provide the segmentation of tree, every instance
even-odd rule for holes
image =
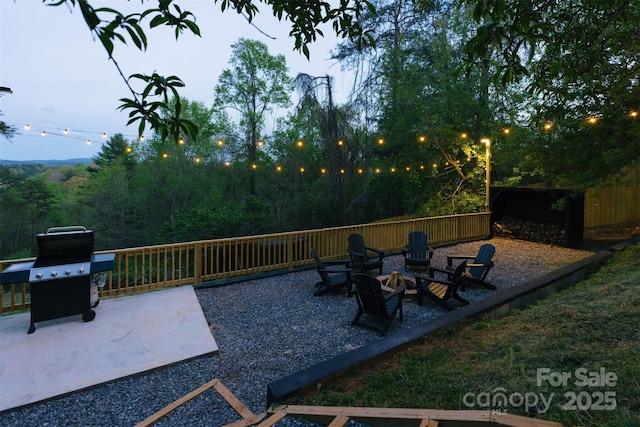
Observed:
[[[136,162],[134,152],[134,148],[131,143],[126,140],[123,134],[117,132],[115,135],[111,136],[107,142],[101,146],[101,151],[95,156],[92,159],[97,166],[104,167],[119,160],[124,165],[128,167],[133,167]],[[95,171],[95,169],[90,169],[91,171]]]
[[[34,236],[49,227],[50,220],[49,215],[51,209],[54,204],[54,195],[47,186],[44,176],[37,176],[26,178],[17,174],[8,167],[0,165],[0,216],[2,220],[0,227],[1,252],[0,257],[4,258],[19,252],[24,256],[29,256],[36,252]],[[30,253],[25,254],[27,247]]]
[[[223,108],[231,108],[240,113],[240,126],[247,160],[251,165],[258,160],[258,148],[261,140],[261,132],[265,122],[265,117],[275,107],[288,107],[290,103],[290,92],[292,88],[292,80],[287,74],[286,58],[282,55],[273,56],[269,54],[267,46],[261,42],[242,38],[232,46],[233,50],[230,62],[231,68],[223,71],[215,88],[216,106]],[[255,195],[255,181],[251,180],[250,193]]]
[[[633,0],[585,0],[577,1],[559,0],[464,0],[474,7],[474,17],[480,24],[475,35],[467,44],[468,67],[473,67],[480,58],[493,51],[500,63],[493,75],[495,80],[503,83],[519,81],[526,85],[533,107],[530,116],[530,127],[538,130],[537,134],[528,138],[526,146],[519,147],[526,156],[519,168],[547,183],[581,189],[598,184],[624,167],[640,161],[640,124],[638,118],[640,107],[640,43],[637,36],[640,32],[640,10]]]
[[[100,41],[130,92],[132,98],[122,98],[121,110],[129,112],[129,124],[139,122],[138,133],[142,135],[147,125],[164,138],[171,136],[175,142],[183,135],[195,136],[198,128],[185,119],[180,119],[181,109],[178,91],[185,84],[176,76],[163,76],[157,73],[151,75],[137,74],[125,78],[114,56],[115,43],[131,41],[138,49],[145,50],[147,46],[147,37],[142,25],[147,19],[151,29],[165,25],[174,28],[176,39],[185,31],[200,36],[200,30],[192,13],[183,9],[174,0],[159,0],[156,7],[147,7],[148,0],[141,0],[141,12],[125,15],[113,8],[94,8],[89,0],[42,0],[46,5],[56,6],[79,7],[82,16],[93,36]],[[343,1],[337,6],[322,0],[308,0],[302,8],[299,3],[282,0],[213,0],[220,4],[222,13],[231,8],[246,17],[249,23],[259,11],[258,4],[265,3],[271,8],[275,17],[280,21],[285,20],[292,26],[290,34],[294,40],[294,48],[309,57],[309,45],[323,32],[318,27],[329,22],[338,36],[355,40],[361,45],[371,42],[370,35],[361,26],[358,19],[362,12],[371,6],[367,0],[353,0]],[[166,107],[171,98],[179,98],[169,117],[162,117],[161,107]],[[136,82],[142,83],[145,87],[136,89]]]

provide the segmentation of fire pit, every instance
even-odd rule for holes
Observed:
[[[91,309],[99,303],[96,298],[92,301],[91,295],[92,275],[113,269],[115,254],[94,254],[94,232],[79,226],[57,227],[48,229],[46,233],[36,235],[39,252],[35,262],[13,264],[0,274],[0,284],[29,282],[30,288],[31,320],[28,334],[33,333],[37,322],[80,314],[85,322],[92,321],[97,313]]]

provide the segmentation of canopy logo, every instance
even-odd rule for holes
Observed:
[[[491,408],[508,412],[509,408],[523,408],[527,413],[534,409],[539,413],[546,413],[556,398],[561,408],[565,410],[591,410],[595,411],[608,410],[613,410],[617,407],[616,398],[616,392],[612,390],[601,390],[605,388],[611,388],[617,385],[618,377],[616,373],[602,367],[595,371],[590,371],[585,368],[579,368],[572,372],[565,372],[553,371],[549,368],[538,368],[536,375],[536,386],[541,387],[546,386],[567,388],[571,387],[595,389],[595,391],[579,390],[568,390],[563,393],[519,392],[508,393],[503,387],[499,387],[490,392],[473,393],[469,392],[464,395],[462,400],[465,406],[471,407]]]

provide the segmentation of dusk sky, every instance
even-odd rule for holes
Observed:
[[[0,109],[2,120],[19,128],[21,133],[10,141],[0,136],[0,160],[47,160],[92,157],[98,153],[104,140],[102,134],[112,135],[119,132],[132,139],[137,135],[137,125],[126,127],[128,112],[118,112],[119,98],[130,97],[127,87],[100,43],[94,40],[79,11],[65,6],[55,7],[46,6],[39,0],[0,0],[0,86],[9,87],[14,93],[0,96]],[[261,41],[267,45],[272,55],[281,54],[286,56],[291,78],[301,72],[319,76],[328,74],[335,78],[336,99],[343,101],[350,89],[350,80],[335,61],[329,61],[329,52],[337,42],[330,27],[324,28],[325,38],[310,46],[311,60],[293,50],[294,42],[288,37],[289,25],[285,22],[278,22],[269,10],[254,19],[254,23],[276,41],[264,35],[233,11],[222,12],[212,0],[182,0],[177,3],[195,14],[202,38],[184,32],[176,43],[173,32],[167,28],[147,30],[148,50],[140,53],[135,46],[116,45],[114,56],[126,76],[136,73],[178,75],[187,86],[179,93],[192,101],[202,101],[206,107],[212,106],[214,88],[222,71],[228,67],[232,44],[242,37]],[[130,14],[133,7],[139,7],[140,1],[111,0],[91,3],[96,7],[107,6]],[[69,129],[69,134],[63,135],[63,129]],[[30,124],[30,131],[23,127]]]

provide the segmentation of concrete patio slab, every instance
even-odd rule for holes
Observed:
[[[30,313],[25,313],[0,317],[0,412],[114,380],[190,359],[216,353],[218,349],[192,286],[182,287],[101,301],[95,309],[97,317],[91,322],[82,322],[80,315],[36,323],[36,331],[32,334],[27,334],[30,322]]]

